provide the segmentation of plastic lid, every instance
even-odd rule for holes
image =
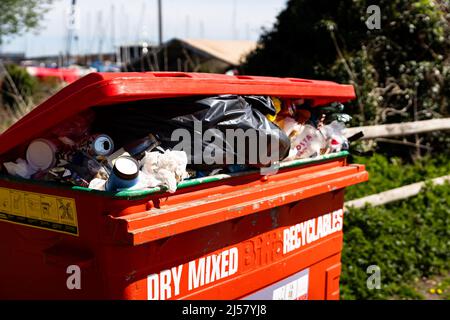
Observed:
[[[56,161],[55,155],[56,149],[55,145],[51,141],[44,139],[38,139],[31,142],[26,152],[26,156],[28,163],[33,169],[38,170],[46,170],[51,168],[55,165]]]
[[[113,170],[115,175],[122,179],[127,180],[132,180],[138,177],[139,171],[139,166],[137,161],[131,157],[123,156],[124,157],[120,157],[115,161]]]

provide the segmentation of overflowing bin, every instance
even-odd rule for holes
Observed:
[[[108,191],[12,176],[3,172],[0,178],[0,299],[7,299],[244,299],[338,299],[343,235],[343,208],[345,187],[366,181],[369,177],[363,165],[347,164],[347,150],[306,158],[280,162],[274,172],[265,172],[256,168],[189,178],[178,183],[176,191],[161,187]],[[69,121],[83,112],[144,101],[226,95],[257,96],[275,96],[281,99],[308,99],[312,107],[337,102],[346,103],[355,97],[353,86],[301,79],[183,73],[93,73],[71,84],[40,105],[0,136],[0,163],[11,162],[26,152],[23,148],[52,128]]]

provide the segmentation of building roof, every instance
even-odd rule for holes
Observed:
[[[210,55],[216,57],[216,58],[232,65],[239,65],[241,61],[247,54],[256,49],[257,45],[257,41],[241,40],[220,40],[198,39],[174,39],[171,41],[178,41],[195,49],[205,52]]]

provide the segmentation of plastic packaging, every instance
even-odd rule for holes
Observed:
[[[344,135],[345,124],[342,122],[336,120],[325,126],[321,129],[323,136],[327,139],[329,148],[328,152],[332,153],[341,151],[349,148],[349,143],[347,139]]]
[[[352,119],[353,118],[349,115],[344,113],[333,113],[335,114],[331,114],[327,119],[328,120],[334,121],[335,120],[339,122],[346,123],[350,122]]]
[[[286,135],[290,138],[299,134],[302,132],[304,127],[297,122],[294,118],[290,117],[283,117],[285,118],[277,119],[277,120],[276,124],[283,130]]]
[[[309,125],[305,125],[301,133],[295,136],[291,140],[291,149],[287,160],[291,160],[304,158],[315,157],[321,155],[324,148],[326,148],[326,139],[319,130],[318,130],[313,126]]]
[[[14,176],[18,176],[26,179],[30,179],[31,176],[35,173],[36,173],[36,169],[34,169],[28,164],[26,160],[20,158],[13,162],[9,162],[3,163],[3,165],[9,174]]]

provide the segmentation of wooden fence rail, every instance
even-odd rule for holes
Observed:
[[[358,208],[364,207],[367,203],[373,206],[378,206],[382,205],[399,200],[405,199],[414,196],[418,194],[427,181],[423,181],[408,185],[386,191],[368,196],[358,199],[345,202],[344,206],[347,209],[351,207]],[[450,174],[445,176],[439,177],[431,180],[432,183],[436,185],[441,185],[448,181],[450,182]]]
[[[345,135],[348,137],[353,136],[352,135],[361,131],[364,133],[364,137],[361,139],[370,139],[391,137],[400,136],[443,130],[450,130],[450,118],[444,118],[442,119],[436,119],[412,122],[408,122],[391,124],[380,125],[370,126],[354,127],[345,129]]]

